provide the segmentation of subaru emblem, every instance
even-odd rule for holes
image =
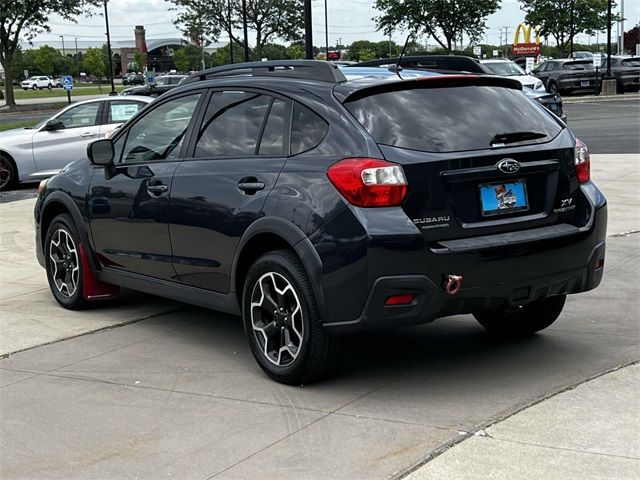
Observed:
[[[520,169],[520,163],[514,159],[506,158],[497,163],[497,168],[502,172],[508,174],[512,174],[518,172]]]

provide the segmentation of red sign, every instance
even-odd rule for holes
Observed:
[[[536,56],[541,53],[541,45],[536,43],[520,43],[512,45],[512,55],[529,55]]]

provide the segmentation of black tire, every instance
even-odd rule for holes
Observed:
[[[0,153],[0,191],[4,191],[12,189],[17,185],[18,179],[18,172],[16,166],[14,162],[11,158],[4,154]]]
[[[559,91],[556,83],[554,82],[549,82],[548,85],[548,92],[551,93],[559,93]]]
[[[49,89],[47,90],[52,90],[52,86],[50,83],[47,88]]]
[[[36,84],[35,83],[32,87],[33,90],[36,90],[38,88]]]
[[[303,266],[297,257],[289,250],[280,250],[265,254],[256,261],[249,270],[244,286],[242,304],[244,326],[251,350],[258,364],[269,377],[281,383],[293,385],[307,384],[320,379],[328,374],[337,363],[340,351],[340,338],[327,334],[323,329],[320,315],[309,279]],[[295,348],[295,342],[299,343],[295,358],[289,350],[279,353],[277,359],[273,359],[268,353],[271,346],[275,347],[273,353],[286,339],[290,339],[288,345]],[[282,283],[276,288],[287,292],[280,294],[270,288],[270,278]],[[264,300],[267,296],[264,289],[272,291],[275,297],[273,303]],[[295,309],[290,303],[298,301],[301,315],[290,315]],[[280,317],[276,317],[270,309],[275,306],[282,307]],[[256,303],[262,299],[262,307],[252,306],[252,300]],[[254,328],[254,317],[256,327],[264,327],[263,332]],[[270,337],[266,332],[273,332]],[[302,330],[301,334],[296,330]]]
[[[477,312],[473,314],[477,321],[491,333],[503,336],[527,336],[544,329],[548,327],[558,318],[562,311],[566,300],[566,295],[559,295],[535,301],[516,309],[508,310],[486,311]]]
[[[83,272],[80,251],[80,238],[72,219],[69,214],[62,214],[55,217],[48,228],[43,247],[46,265],[47,278],[51,292],[58,303],[67,309],[76,310],[86,308],[88,304],[83,295]],[[58,281],[63,283],[66,278],[75,283],[75,288],[72,290],[67,286],[65,295],[65,288],[60,288]],[[59,251],[67,250],[69,255],[59,255]],[[61,259],[56,263],[52,257],[57,257]],[[55,242],[62,246],[62,250],[56,246]],[[66,276],[62,278],[58,277],[64,275],[67,268]],[[77,275],[73,272],[77,266]],[[71,245],[72,249],[64,247]],[[58,237],[58,232],[63,232]]]

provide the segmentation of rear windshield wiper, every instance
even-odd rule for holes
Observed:
[[[517,132],[502,133],[494,135],[489,143],[493,146],[504,144],[513,143],[547,137],[547,134],[543,133],[528,131],[515,131]]]

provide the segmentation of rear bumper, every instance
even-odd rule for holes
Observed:
[[[324,326],[337,334],[426,323],[440,317],[486,310],[513,307],[551,296],[584,292],[597,287],[602,279],[604,259],[607,216],[606,201],[595,185],[589,184],[583,188],[592,206],[592,214],[586,227],[572,231],[559,229],[556,236],[547,229],[533,229],[500,244],[474,245],[470,248],[462,243],[449,242],[448,248],[435,251],[427,245],[404,241],[394,245],[389,238],[375,251],[369,250],[369,259],[366,271],[370,284],[355,316],[347,317],[348,313],[353,311],[350,304],[362,293],[362,285],[357,284],[356,266],[352,264],[349,276],[342,285],[331,285],[325,289],[325,298],[332,316]],[[443,287],[448,274],[462,275],[462,287],[456,295],[449,295]],[[416,295],[412,304],[404,306],[385,306],[385,301],[389,296],[409,293]],[[536,230],[541,230],[539,238],[535,238]]]

